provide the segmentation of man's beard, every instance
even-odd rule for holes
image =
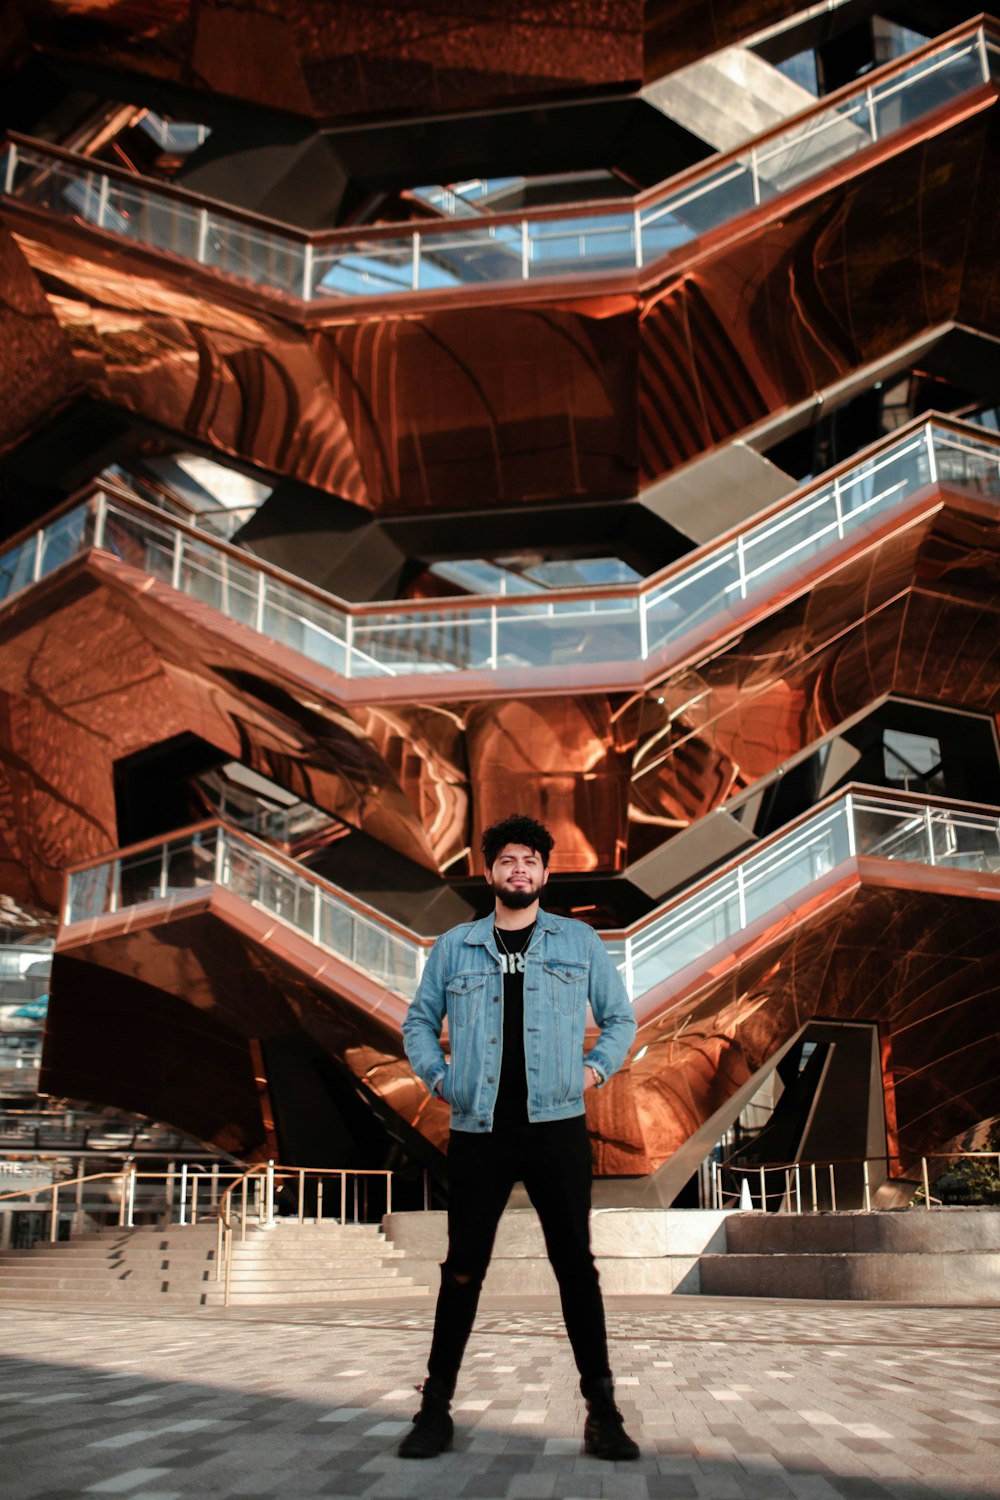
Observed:
[[[528,907],[539,899],[539,892],[525,889],[514,889],[510,890],[498,889],[495,894],[500,903],[509,910],[521,910]]]

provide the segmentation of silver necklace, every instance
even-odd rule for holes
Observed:
[[[504,954],[510,959],[524,952],[525,948],[510,950],[501,935],[501,929],[494,923],[494,930],[495,936]],[[522,931],[525,929],[516,929]]]

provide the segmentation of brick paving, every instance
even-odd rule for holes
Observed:
[[[84,1495],[163,1500],[210,1496],[266,1500],[364,1496],[372,1499],[599,1500],[915,1500],[1000,1498],[1000,1309],[614,1297],[607,1305],[620,1404],[644,1454],[637,1464],[608,1465],[582,1456],[580,1440],[583,1408],[558,1314],[550,1299],[485,1301],[456,1398],[456,1450],[435,1461],[406,1463],[394,1451],[414,1409],[433,1309],[426,1301],[300,1309],[158,1311],[6,1307],[0,1329],[0,1495],[5,1500],[77,1500]]]

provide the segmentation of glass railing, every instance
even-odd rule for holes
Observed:
[[[627,269],[649,265],[710,230],[796,186],[989,81],[1000,71],[1000,48],[983,25],[961,28],[815,106],[757,143],[685,173],[629,203],[539,211],[519,217],[498,215],[489,223],[462,222],[309,235],[265,219],[239,213],[162,184],[105,169],[98,163],[21,139],[9,142],[0,169],[4,194],[26,205],[55,212],[245,281],[306,300],[389,294]]]
[[[190,529],[138,502],[103,489],[0,554],[0,605],[90,547],[101,549],[346,678],[469,671],[484,672],[648,661],[666,666],[671,651],[696,649],[700,639],[744,618],[779,588],[786,590],[824,558],[882,525],[919,490],[938,481],[972,489],[993,500],[1000,500],[1000,437],[962,424],[928,420],[884,443],[833,479],[815,484],[730,538],[696,553],[646,581],[640,590],[602,587],[525,595],[352,606],[268,569],[246,553]]]
[[[691,964],[696,964],[770,913],[800,902],[809,887],[852,859],[863,856],[1000,877],[1000,813],[850,787],[689,893],[674,899],[633,929],[603,938],[635,1002]],[[390,922],[377,911],[243,835],[216,825],[185,833],[161,845],[124,852],[69,874],[62,935],[78,924],[148,903],[161,903],[166,917],[170,905],[207,886],[224,886],[407,1000],[415,991],[432,941]]]

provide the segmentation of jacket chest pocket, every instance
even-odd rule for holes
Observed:
[[[551,959],[546,961],[543,966],[545,977],[545,993],[548,999],[561,1014],[570,1016],[582,1013],[586,1004],[588,965],[568,961]]]
[[[446,985],[446,1005],[450,1032],[454,1032],[471,1024],[481,1012],[486,991],[486,975],[473,973],[455,975]]]

